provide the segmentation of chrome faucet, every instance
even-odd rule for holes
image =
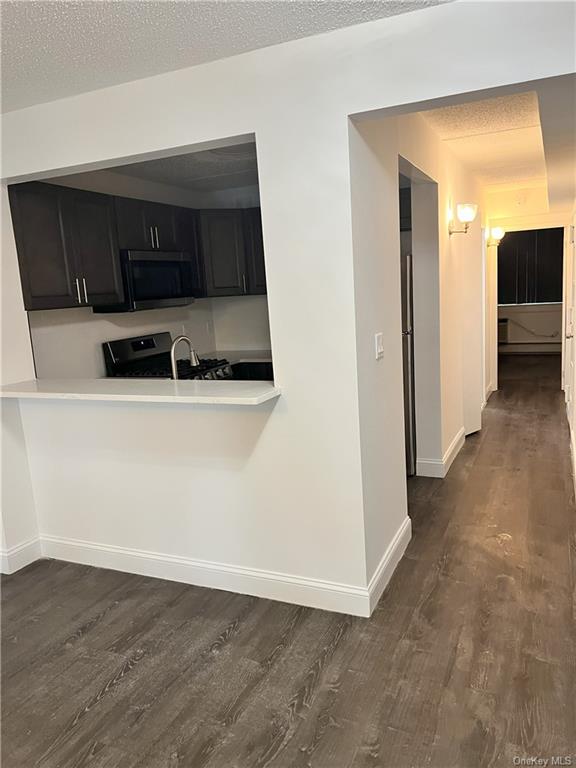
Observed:
[[[190,339],[184,335],[179,335],[172,343],[170,353],[172,374],[172,378],[177,381],[178,375],[176,356],[176,349],[179,343],[183,341],[187,343],[190,351],[190,361],[192,366],[199,366],[199,359],[197,354],[193,347]]]

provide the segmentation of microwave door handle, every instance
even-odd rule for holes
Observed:
[[[151,226],[149,227],[151,242],[152,248],[155,248],[154,231],[153,227]]]
[[[156,236],[156,246],[159,250],[160,249],[159,238],[157,225],[154,228]]]

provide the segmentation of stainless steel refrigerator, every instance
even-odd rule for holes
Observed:
[[[404,400],[406,464],[408,477],[416,474],[416,436],[415,413],[414,364],[413,311],[413,275],[412,240],[410,231],[402,231],[401,236],[401,284],[402,306],[402,335],[403,357]]]

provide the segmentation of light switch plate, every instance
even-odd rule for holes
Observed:
[[[383,332],[379,332],[375,334],[375,356],[377,360],[382,359],[384,355]]]

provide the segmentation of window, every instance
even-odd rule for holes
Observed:
[[[498,304],[552,303],[562,301],[563,285],[563,228],[508,232],[501,242],[498,249]]]

